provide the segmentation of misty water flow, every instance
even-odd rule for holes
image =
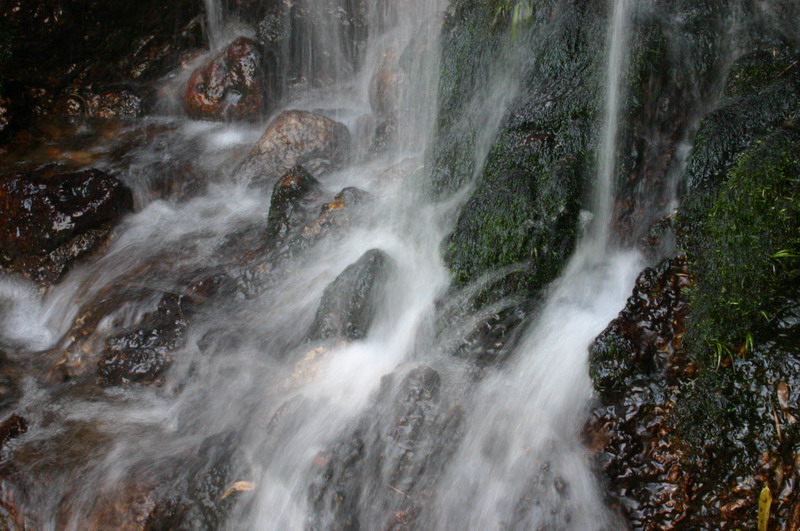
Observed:
[[[510,366],[486,379],[469,401],[467,434],[455,458],[451,461],[436,504],[435,528],[496,529],[511,521],[525,529],[611,529],[620,527],[607,512],[579,435],[592,388],[587,369],[588,346],[621,309],[643,264],[638,252],[613,250],[609,243],[614,192],[618,125],[624,94],[620,94],[627,58],[626,38],[631,9],[628,0],[615,0],[608,35],[605,111],[596,180],[594,184],[592,221],[562,276],[552,286],[538,320],[530,325]],[[520,499],[540,509],[520,509]],[[567,484],[571,495],[562,496]]]
[[[344,123],[353,135],[352,159],[347,166],[322,177],[317,209],[345,187],[359,187],[370,197],[356,212],[347,230],[318,241],[293,260],[265,274],[264,286],[243,297],[240,292],[201,310],[188,329],[186,346],[171,354],[172,365],[162,386],[102,390],[85,384],[65,385],[54,392],[33,377],[25,379],[19,412],[32,427],[17,445],[38,449],[28,465],[38,484],[30,486],[28,505],[36,508],[44,529],[56,529],[60,504],[67,498],[73,510],[68,527],[78,529],[101,496],[165,473],[167,490],[194,472],[186,468],[176,478],[163,471],[191,456],[227,451],[237,455],[232,479],[253,485],[231,511],[226,529],[302,529],[310,521],[309,492],[332,445],[394,414],[389,403],[375,401],[387,373],[405,375],[422,364],[438,368],[444,393],[450,391],[466,413],[463,439],[451,459],[437,467],[436,494],[417,524],[424,529],[498,529],[511,520],[519,498],[531,495],[543,509],[530,511],[520,520],[523,528],[565,527],[584,530],[616,527],[606,513],[579,434],[591,388],[586,366],[587,346],[621,308],[643,263],[636,252],[611,250],[609,231],[616,169],[615,158],[628,25],[634,0],[614,0],[608,35],[606,113],[590,226],[561,278],[552,285],[535,322],[530,322],[510,364],[470,388],[462,365],[444,356],[433,329],[437,307],[451,282],[440,257],[441,242],[451,229],[463,193],[441,202],[430,201],[423,177],[436,114],[439,25],[446,0],[410,0],[386,6],[379,0],[368,1],[369,38],[357,54],[342,49],[341,26],[320,10],[296,38],[310,72],[328,77],[292,93],[283,108],[316,111]],[[224,255],[229,239],[265,223],[272,183],[262,189],[237,184],[232,173],[267,124],[209,124],[166,114],[129,127],[148,132],[152,140],[133,148],[122,163],[105,156],[114,146],[96,147],[106,168],[118,171],[136,195],[137,212],[124,221],[111,248],[99,260],[76,269],[43,296],[25,283],[3,280],[0,291],[8,302],[0,333],[16,359],[61,359],[78,367],[76,348],[98,348],[115,327],[135,325],[167,293],[181,292],[181,277],[196,270],[236,269]],[[366,337],[350,342],[316,342],[306,338],[326,287],[370,249],[381,249],[389,258],[388,276]],[[403,57],[405,75],[399,95],[395,142],[381,155],[371,154],[363,126],[377,123],[369,95],[372,77],[391,55]],[[480,166],[519,81],[513,58],[507,59],[480,101],[468,102],[486,128],[473,156]],[[177,160],[194,159],[207,182],[206,192],[180,203],[154,194],[159,172]],[[68,334],[81,308],[97,298],[123,301],[104,316],[89,339]],[[382,483],[362,496],[359,507],[365,529],[388,507],[399,486]],[[218,1],[206,0],[211,48],[221,45],[224,20]],[[567,503],[557,492],[558,480],[570,485]],[[430,435],[429,445],[440,445],[449,435]],[[323,529],[333,516],[321,514],[315,522]]]

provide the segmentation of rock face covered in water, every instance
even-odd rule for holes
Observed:
[[[442,393],[442,377],[438,371],[422,364],[406,372],[400,370],[384,377],[373,407],[374,415],[363,417],[377,419],[374,423],[366,420],[355,427],[352,433],[321,453],[315,460],[318,478],[307,492],[312,511],[308,525],[310,529],[358,529],[365,525],[379,525],[385,529],[415,528],[419,516],[430,507],[437,472],[441,472],[440,466],[456,449],[463,413],[459,406]],[[390,414],[381,416],[378,412],[387,409]]]
[[[0,250],[3,266],[23,273],[38,281],[47,282],[56,281],[72,262],[96,248],[108,234],[110,227],[126,212],[132,209],[131,192],[116,178],[97,170],[86,170],[80,172],[50,175],[44,174],[11,174],[0,177],[0,203],[2,207],[2,228],[0,232]]]
[[[211,120],[238,119],[258,119],[268,103],[267,84],[264,80],[265,76],[260,55],[254,43],[247,38],[238,38],[216,56],[195,70],[190,77],[184,99],[187,112],[191,118]]]
[[[339,167],[349,155],[351,137],[347,127],[325,116],[305,111],[294,110],[284,112],[275,118],[269,125],[237,173],[237,179],[256,185],[272,182],[296,165],[302,165],[312,174],[318,177],[325,172]]]
[[[513,53],[506,48],[513,21],[488,3],[471,0],[454,1],[443,31],[442,79],[440,89],[440,110],[432,163],[431,184],[437,195],[446,196],[476,176],[476,185],[442,251],[456,283],[465,284],[503,266],[523,263],[527,266],[498,282],[500,292],[535,292],[556,277],[575,245],[583,184],[588,183],[593,167],[594,129],[601,112],[596,84],[603,66],[589,50],[604,38],[603,14],[598,3],[552,9],[543,6],[534,9]],[[492,69],[501,60],[524,72],[517,92],[511,80],[500,81]],[[491,114],[495,95],[504,91],[513,98],[507,113],[497,116]],[[476,160],[473,151],[483,152],[486,142],[489,146],[485,159]],[[462,105],[477,98],[486,105]],[[524,57],[537,57],[537,61],[526,61]]]

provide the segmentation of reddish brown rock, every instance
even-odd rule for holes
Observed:
[[[132,208],[132,193],[116,178],[98,170],[93,169],[72,173],[49,175],[44,172],[12,174],[0,178],[0,266],[20,272],[37,281],[48,283],[56,281],[71,263],[95,249],[105,238],[113,222]]]
[[[234,41],[219,54],[193,72],[189,80],[184,99],[186,109],[189,116],[196,119],[213,120],[236,119],[254,119],[259,117],[266,107],[266,88],[260,55],[254,43],[247,38],[240,38]]]
[[[293,166],[301,165],[314,176],[318,177],[327,171],[341,166],[346,160],[349,153],[351,138],[346,126],[325,116],[305,111],[291,110],[281,114],[272,121],[237,173],[237,178],[241,181],[256,184],[270,184],[290,170]]]

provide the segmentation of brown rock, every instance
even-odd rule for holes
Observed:
[[[266,107],[266,88],[260,55],[254,43],[247,38],[239,38],[226,47],[222,52],[194,71],[190,78],[184,98],[185,107],[190,117],[197,119],[211,120],[238,119],[254,119],[259,117]]]
[[[272,121],[237,173],[238,180],[255,184],[270,184],[295,166],[300,165],[317,177],[329,170],[340,166],[347,158],[350,146],[351,136],[346,126],[322,115],[305,111],[291,110],[281,114]]]

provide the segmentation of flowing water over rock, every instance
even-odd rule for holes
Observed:
[[[706,31],[694,24],[703,17],[724,27],[751,3],[703,2],[703,11],[680,2],[597,1],[365,0],[266,2],[205,0],[207,51],[186,50],[179,65],[156,83],[148,116],[126,121],[79,120],[53,132],[44,146],[8,163],[17,174],[1,177],[0,199],[15,205],[18,174],[37,184],[30,197],[44,197],[57,220],[38,231],[37,262],[10,259],[20,232],[8,231],[0,289],[0,406],[7,419],[0,427],[0,522],[10,529],[619,529],[649,526],[646,501],[629,516],[613,504],[627,493],[605,488],[582,434],[594,392],[587,362],[591,346],[597,386],[611,379],[624,361],[604,359],[601,342],[618,333],[634,344],[626,302],[643,267],[675,252],[672,215],[685,171],[688,146],[700,116],[720,97],[721,76],[738,52],[723,36],[749,47],[748,24]],[[92,224],[85,210],[69,210],[86,187],[48,189],[46,184],[90,167],[92,176],[123,184],[119,209]],[[777,66],[767,90],[797,89],[789,48],[763,41]],[[759,2],[759,21],[784,36],[797,31],[780,23],[782,3]],[[772,121],[792,132],[797,114],[789,96]],[[695,156],[692,169],[713,181],[718,161]],[[681,334],[686,302],[681,300],[667,343]],[[660,300],[640,277],[635,296]],[[676,292],[689,283],[684,272],[669,277]]]

